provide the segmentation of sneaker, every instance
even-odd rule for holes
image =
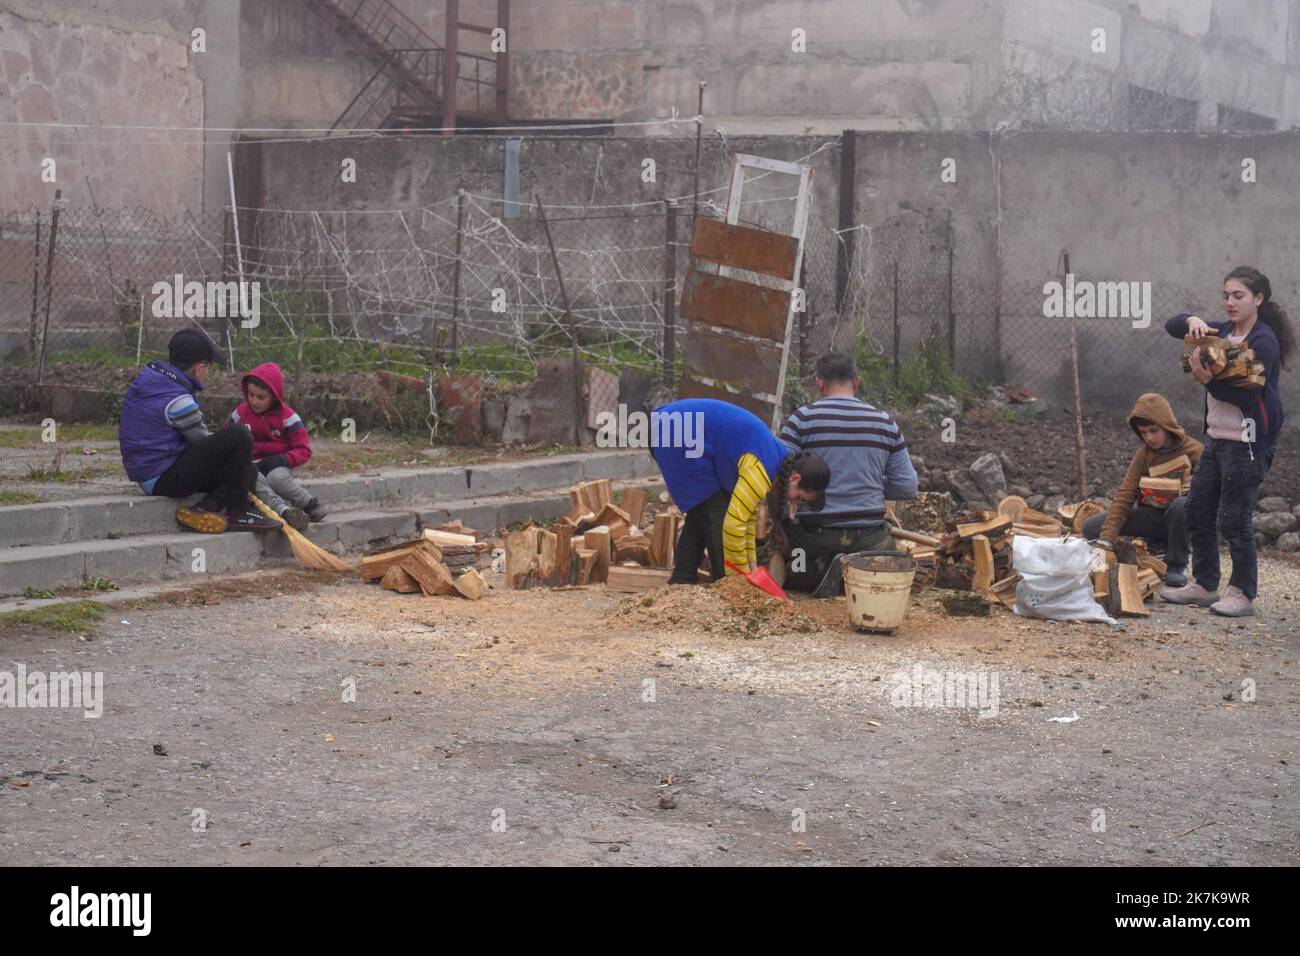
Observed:
[[[845,593],[842,567],[845,554],[840,553],[833,556],[821,581],[811,596],[815,598],[831,598],[841,596]]]
[[[1188,581],[1187,573],[1185,568],[1168,567],[1163,580],[1165,585],[1172,589],[1180,589],[1187,585]]]
[[[1218,595],[1206,590],[1197,582],[1193,581],[1185,586],[1173,589],[1168,588],[1161,591],[1160,595],[1163,600],[1170,603],[1206,607],[1211,605],[1218,601]]]
[[[283,521],[299,532],[305,532],[309,525],[310,519],[307,513],[296,507],[292,506],[288,506],[279,516]]]
[[[1228,617],[1239,617],[1250,616],[1254,615],[1253,602],[1240,589],[1234,586],[1229,586],[1225,591],[1223,598],[1209,607],[1212,613]]]
[[[256,512],[246,510],[238,513],[227,513],[226,518],[227,522],[226,531],[262,531],[275,530],[282,527],[281,522],[270,519]]]
[[[328,512],[317,498],[313,497],[306,505],[305,511],[311,522],[321,522],[328,516]]]
[[[194,506],[179,508],[175,514],[177,522],[186,527],[202,533],[217,534],[225,531],[228,523],[224,511],[224,507],[215,499],[210,496]]]

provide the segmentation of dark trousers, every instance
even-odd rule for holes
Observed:
[[[256,472],[252,464],[252,439],[250,431],[243,427],[227,427],[192,444],[156,482],[152,494],[182,499],[199,491],[212,493],[228,511],[242,511],[248,509],[247,495],[253,488]]]
[[[885,522],[870,526],[851,528],[827,528],[801,522],[788,522],[785,527],[789,553],[785,554],[787,570],[784,588],[809,593],[818,587],[830,562],[836,554],[893,549],[893,540]],[[802,565],[803,570],[795,570]]]
[[[1252,601],[1256,596],[1258,580],[1256,542],[1251,522],[1261,483],[1270,463],[1256,447],[1244,442],[1210,439],[1194,471],[1187,512],[1192,549],[1193,577],[1202,587],[1211,592],[1218,590],[1220,579],[1219,532],[1226,538],[1232,562],[1232,572],[1229,584],[1238,588]]]
[[[1164,550],[1165,562],[1170,569],[1186,569],[1190,548],[1187,512],[1189,497],[1180,495],[1165,509],[1152,508],[1139,505],[1132,508],[1120,532],[1124,536],[1145,538],[1157,550]],[[1089,540],[1097,540],[1107,516],[1104,512],[1085,520],[1083,527],[1083,536]]]
[[[699,582],[698,573],[704,554],[708,552],[712,581],[720,580],[725,572],[722,529],[724,520],[732,495],[727,492],[719,492],[686,512],[682,528],[675,546],[675,565],[668,584],[694,584]]]

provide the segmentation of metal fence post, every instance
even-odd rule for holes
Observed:
[[[955,315],[953,291],[954,275],[954,243],[950,229],[948,233],[947,266],[947,345],[950,362],[953,368],[956,369],[956,338]]]
[[[676,210],[671,201],[665,200],[666,216],[663,303],[663,379],[664,385],[670,389],[674,387],[675,348],[676,274]]]
[[[455,259],[453,269],[453,277],[451,331],[451,362],[454,368],[458,363],[458,334],[461,276],[461,266],[466,198],[463,188],[457,190],[457,228],[455,246]],[[432,351],[435,365],[438,350],[437,337],[437,327],[435,322],[434,339]]]

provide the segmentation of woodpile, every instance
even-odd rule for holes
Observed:
[[[383,548],[363,556],[360,571],[363,580],[378,581],[383,588],[400,593],[421,593],[426,596],[460,595],[475,601],[485,595],[488,586],[479,571],[489,548],[488,543],[477,541],[473,535],[430,529],[426,529],[419,540]]]
[[[1148,616],[1150,612],[1145,603],[1163,586],[1163,577],[1167,569],[1165,562],[1148,552],[1146,542],[1139,538],[1122,538],[1113,551],[1103,551],[1107,568],[1093,572],[1093,596],[1111,615],[1141,617]]]
[[[1189,335],[1183,339],[1187,350],[1181,357],[1182,369],[1187,373],[1191,373],[1191,354],[1194,349],[1199,348],[1201,365],[1211,371],[1213,379],[1235,387],[1251,390],[1261,389],[1266,385],[1265,368],[1256,358],[1254,351],[1241,343],[1234,343],[1215,335],[1200,337]]]

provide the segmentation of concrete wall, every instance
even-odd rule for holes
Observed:
[[[165,4],[140,0],[10,0],[0,12],[0,121],[132,126],[165,124],[202,127],[204,120],[203,90],[189,46],[190,30],[199,23],[200,0],[181,0]],[[129,207],[139,204],[169,212],[198,207],[203,160],[200,139],[193,134],[154,134],[125,130],[8,126],[0,145],[0,213],[39,207],[48,210],[57,188],[69,202],[89,204],[87,176],[99,205]],[[42,183],[40,163],[46,156],[56,160],[57,183]]]

